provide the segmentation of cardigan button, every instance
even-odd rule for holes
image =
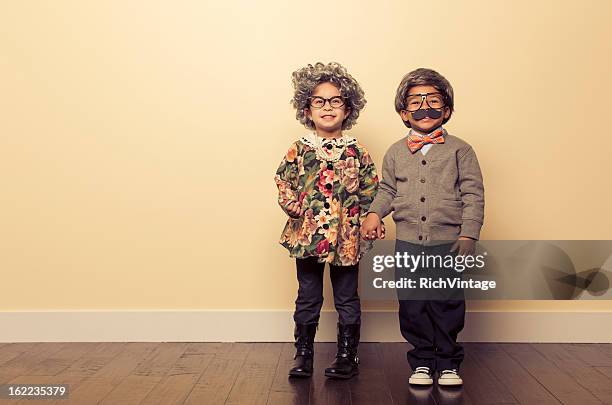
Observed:
[[[332,188],[332,185],[328,183],[328,184],[325,185],[326,189],[328,189],[328,190]]]
[[[323,228],[326,229],[330,228],[329,227],[329,224],[323,224]]]
[[[420,234],[418,237],[419,240],[422,240],[423,238],[422,234],[421,236]]]
[[[426,165],[426,161],[424,160],[423,159],[421,163],[423,164],[421,165]]]
[[[426,217],[424,216],[422,216],[421,219],[422,221],[426,221]]]
[[[425,200],[425,197],[421,197],[420,200],[421,202],[425,202],[426,198]]]
[[[421,183],[425,183],[427,181],[423,178],[421,178],[420,181]]]
[[[324,203],[324,208],[328,209],[329,207],[330,209],[330,204],[327,202]]]
[[[330,143],[326,145],[327,150],[328,149],[332,149],[333,147],[334,146]]]
[[[327,164],[327,169],[330,170],[334,169],[333,168],[333,165],[330,163]]]

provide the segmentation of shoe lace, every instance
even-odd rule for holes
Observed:
[[[456,369],[450,369],[448,370],[443,370],[441,371],[441,375],[450,374],[458,375],[456,374],[458,374]]]
[[[427,367],[422,366],[420,367],[415,367],[417,368],[413,371],[416,373],[425,373],[429,375],[429,368]]]

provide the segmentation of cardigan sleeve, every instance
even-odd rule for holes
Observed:
[[[287,207],[290,203],[299,201],[298,188],[299,169],[298,166],[298,152],[299,152],[297,143],[293,143],[288,150],[286,154],[283,158],[276,172],[274,179],[278,189],[278,204],[289,217],[296,218],[288,212]]]
[[[480,166],[474,150],[470,147],[467,152],[458,158],[459,180],[459,188],[463,205],[462,222],[460,236],[469,237],[473,239],[479,239],[481,229],[484,219],[484,186]]]

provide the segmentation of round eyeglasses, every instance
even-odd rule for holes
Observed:
[[[317,96],[309,97],[310,103],[310,107],[317,109],[323,108],[326,102],[329,102],[329,105],[333,108],[339,108],[345,105],[344,98],[340,96],[336,96],[329,98],[325,98]]]
[[[433,93],[427,93],[410,95],[407,97],[406,110],[409,112],[414,112],[420,109],[425,101],[429,107],[429,108],[438,109],[445,107],[444,98],[441,93],[435,92]]]

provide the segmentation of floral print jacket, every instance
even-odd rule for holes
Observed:
[[[289,217],[281,235],[279,243],[289,250],[290,257],[301,258],[316,256],[319,262],[326,262],[338,266],[347,266],[357,264],[364,253],[372,247],[372,242],[362,240],[359,230],[378,189],[378,178],[374,164],[366,148],[353,138],[317,138],[316,133],[310,133],[292,144],[277,170],[275,178],[279,193],[277,202]],[[333,147],[345,148],[338,161],[332,162],[317,157],[317,142],[322,142],[322,151],[331,158]],[[287,210],[287,206],[294,201],[302,202],[303,215],[299,217],[292,217]]]

